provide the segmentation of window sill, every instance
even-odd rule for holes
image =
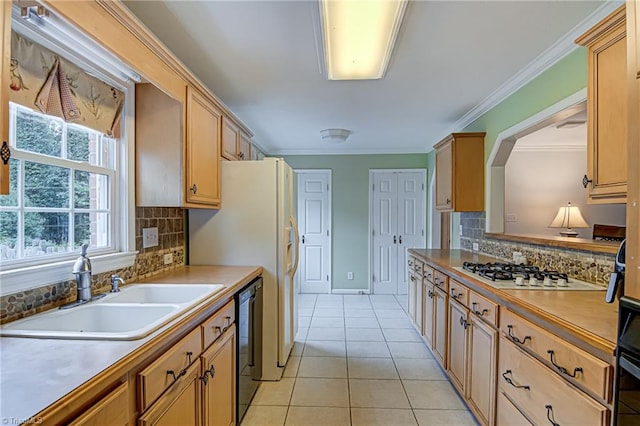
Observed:
[[[75,276],[71,272],[75,259],[66,261],[4,271],[0,271],[0,296],[4,296],[26,290],[42,287],[46,285],[67,281],[74,280]],[[135,263],[137,252],[121,252],[91,257],[92,271],[94,275],[131,266]]]

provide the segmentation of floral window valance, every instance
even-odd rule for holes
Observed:
[[[10,74],[10,101],[29,108],[36,108],[45,114],[57,116],[68,122],[79,124],[93,129],[113,137],[118,137],[120,116],[124,98],[124,94],[47,49],[12,31]]]

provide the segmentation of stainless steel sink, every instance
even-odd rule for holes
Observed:
[[[45,338],[108,340],[134,340],[144,337],[197,304],[223,289],[224,285],[170,284],[139,284],[123,288],[121,292],[110,294],[100,300],[64,310],[53,310],[12,322],[0,327],[0,336]]]

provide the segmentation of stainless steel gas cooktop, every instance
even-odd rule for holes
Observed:
[[[480,263],[464,262],[462,267],[455,267],[453,268],[466,275],[471,276],[480,281],[488,285],[499,289],[530,290],[593,290],[604,291],[604,288],[596,285],[568,277],[566,274],[547,270],[534,266],[521,264],[505,263]]]

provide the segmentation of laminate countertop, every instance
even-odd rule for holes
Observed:
[[[130,360],[159,344],[163,338],[185,327],[190,318],[202,315],[213,306],[221,306],[232,298],[234,294],[262,273],[262,267],[246,266],[188,266],[145,279],[135,283],[222,284],[226,287],[154,332],[139,340],[121,341],[79,340],[0,337],[0,423],[5,424],[34,423],[47,422],[47,412],[69,393],[78,392],[90,387],[92,380],[111,374],[121,374],[127,363],[124,359]]]
[[[478,262],[495,262],[497,258],[460,250],[409,249],[410,253],[485,296],[536,323],[609,363],[613,363],[617,337],[618,303],[609,304],[605,302],[605,288],[601,291],[526,290],[508,290],[496,289],[453,268],[462,266],[463,261]]]

